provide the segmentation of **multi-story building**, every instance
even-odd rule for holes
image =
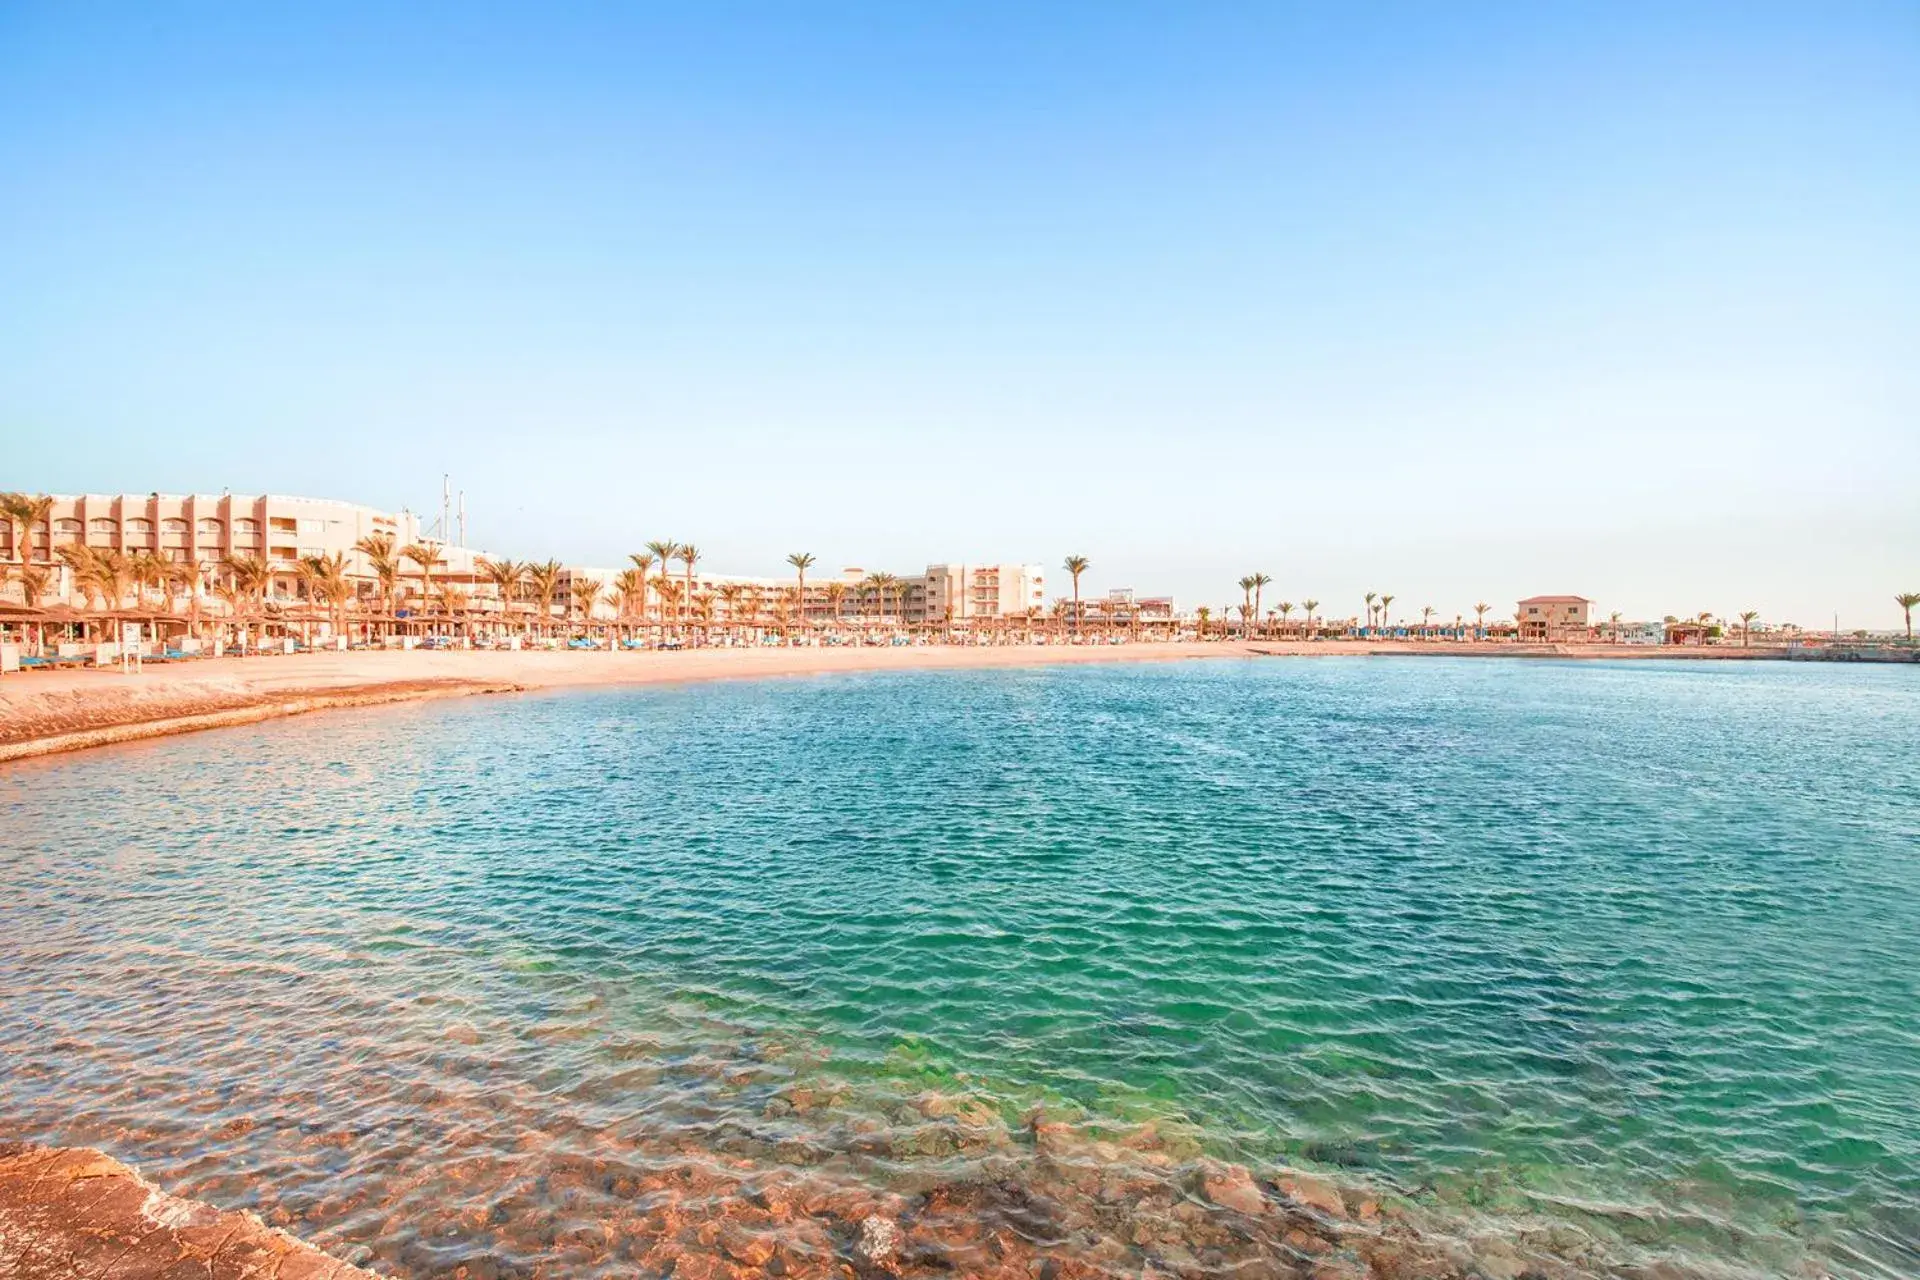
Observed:
[[[6,561],[58,565],[60,547],[74,543],[131,556],[151,553],[178,563],[207,564],[231,555],[263,558],[272,574],[271,596],[291,595],[299,559],[310,556],[345,554],[350,577],[371,578],[371,569],[354,544],[371,534],[386,533],[400,546],[419,540],[418,522],[409,512],[395,515],[352,503],[278,495],[168,495],[153,493],[145,495],[53,495],[49,516],[22,533],[9,522],[0,522],[0,554]],[[65,597],[71,589],[63,573],[58,596]]]
[[[72,602],[75,588],[58,552],[73,543],[132,556],[154,554],[185,565],[214,566],[227,557],[258,557],[269,566],[268,599],[289,603],[299,597],[299,561],[310,557],[343,556],[348,577],[368,599],[380,590],[374,568],[357,544],[374,535],[386,534],[397,548],[427,544],[437,553],[430,570],[433,585],[458,588],[468,613],[483,616],[503,611],[498,591],[482,570],[483,552],[431,538],[412,512],[389,513],[349,502],[281,495],[55,494],[49,514],[23,532],[0,520],[0,562],[44,564],[57,570],[49,603]],[[1045,606],[1043,572],[1040,565],[941,563],[911,575],[876,575],[857,567],[806,579],[803,608],[794,609],[797,578],[713,573],[696,567],[690,578],[696,613],[710,608],[714,620],[787,618],[812,624],[865,618],[894,624],[923,625],[1038,614]],[[561,571],[552,602],[556,616],[574,616],[574,581],[593,578],[601,584],[593,614],[597,620],[615,617],[614,582],[625,568],[570,566]],[[398,607],[409,613],[428,576],[417,560],[398,558]],[[649,569],[649,583],[664,574],[683,598],[688,577],[679,561]],[[658,609],[658,597],[649,591],[649,614]]]
[[[1572,595],[1542,595],[1519,600],[1517,609],[1518,637],[1521,641],[1550,642],[1577,642],[1589,639],[1589,613],[1592,602],[1585,598]]]
[[[975,565],[949,563],[929,565],[917,581],[923,597],[917,617],[909,615],[912,621],[939,622],[1015,617],[1041,613],[1045,606],[1044,572],[1041,565],[1012,563]]]

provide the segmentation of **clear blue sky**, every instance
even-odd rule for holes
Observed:
[[[41,490],[260,489],[434,507],[443,470],[467,491],[474,541],[510,553],[602,564],[654,537],[698,541],[715,569],[771,572],[788,550],[898,571],[943,558],[1094,559],[1089,588],[1125,584],[1219,604],[1250,569],[1343,615],[1371,588],[1451,613],[1537,591],[1578,591],[1634,616],[1759,608],[1770,619],[1892,626],[1896,589],[1920,589],[1920,4],[1088,5],[85,5],[0,3],[0,486]]]

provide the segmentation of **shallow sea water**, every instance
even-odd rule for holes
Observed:
[[[1920,681],[1911,670],[1778,664],[1312,659],[859,676],[536,695],[326,715],[138,745],[0,770],[0,1135],[105,1147],[174,1189],[245,1209],[394,1275],[836,1274],[883,1264],[908,1274],[1309,1274],[1316,1265],[1390,1270],[1369,1249],[1286,1237],[1301,1215],[1242,1220],[1207,1191],[1243,1163],[1274,1204],[1287,1169],[1346,1190],[1340,1216],[1373,1232],[1448,1242],[1431,1274],[1920,1275]],[[862,1252],[861,1223],[874,1215],[906,1226],[889,1259]]]

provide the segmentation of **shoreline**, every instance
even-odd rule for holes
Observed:
[[[713,649],[676,652],[534,651],[355,651],[153,664],[137,674],[92,669],[10,675],[0,682],[0,763],[322,711],[444,698],[574,687],[638,685],[903,670],[950,670],[1226,658],[1407,656],[1597,660],[1781,660],[1783,652],[1761,649],[1680,649],[1609,645],[1533,646],[1391,641],[1211,641],[1150,644]]]

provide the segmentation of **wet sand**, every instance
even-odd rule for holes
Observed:
[[[847,672],[959,669],[1237,657],[1392,655],[1587,658],[1756,658],[1779,656],[1774,650],[1723,648],[1681,650],[1614,645],[1536,646],[1434,642],[1271,642],[1212,641],[1132,644],[777,648],[711,648],[672,652],[650,651],[363,651],[149,663],[138,673],[124,674],[117,668],[27,672],[0,678],[0,762],[328,709],[434,698],[576,686],[804,676]]]

